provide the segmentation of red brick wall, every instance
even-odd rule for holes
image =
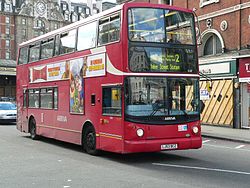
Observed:
[[[223,15],[211,18],[212,20],[212,25],[211,29],[215,29],[220,33],[224,40],[225,46],[227,50],[234,50],[244,48],[249,44],[250,46],[250,25],[248,21],[248,18],[250,14],[250,8],[239,10],[231,13],[223,14]],[[249,2],[249,0],[220,0],[219,3],[214,3],[200,8],[200,0],[173,0],[173,5],[176,6],[192,9],[195,8],[197,16],[205,15],[209,13],[212,13],[216,11],[225,9],[230,7],[234,7],[239,4]],[[220,25],[223,20],[226,20],[228,24],[228,28],[225,32],[220,29]],[[202,20],[200,23],[201,29],[201,33],[208,29],[206,26],[206,20]]]

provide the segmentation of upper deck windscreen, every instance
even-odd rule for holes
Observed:
[[[167,72],[190,73],[198,73],[198,68],[196,42],[194,24],[194,18],[192,13],[182,12],[180,11],[155,8],[132,8],[128,10],[129,58],[129,66],[131,71],[136,72]]]
[[[179,44],[184,44],[195,45],[195,38],[194,23],[193,14],[191,13],[182,12],[174,10],[168,10],[152,8],[133,8],[129,10],[128,14],[129,34],[129,38],[131,41],[152,42],[161,43],[165,42],[169,42]]]

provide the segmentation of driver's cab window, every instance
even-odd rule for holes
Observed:
[[[102,111],[103,115],[121,116],[121,88],[119,87],[104,87],[103,90],[102,108]]]

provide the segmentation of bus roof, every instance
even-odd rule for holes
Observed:
[[[126,2],[126,3],[118,5],[112,8],[99,13],[84,19],[73,23],[60,28],[47,33],[29,40],[19,44],[19,47],[25,46],[29,44],[31,44],[37,41],[42,41],[40,40],[48,38],[52,36],[54,37],[56,35],[74,28],[76,28],[79,26],[89,22],[93,20],[95,20],[101,17],[112,13],[118,11],[122,9],[124,5],[139,7],[142,7],[150,5],[151,8],[158,8],[167,7],[172,9],[191,13],[193,11],[186,9],[182,8],[168,5],[160,4],[154,4],[142,2]]]
[[[118,5],[112,8],[99,13],[84,19],[73,23],[60,28],[47,33],[29,40],[24,42],[20,44],[19,43],[19,47],[28,45],[29,44],[33,43],[42,39],[49,38],[51,36],[55,36],[55,35],[65,31],[67,31],[85,23],[89,22],[89,21],[97,19],[102,16],[107,15],[111,13],[115,12],[122,9],[122,8],[124,4],[120,4],[122,5]]]

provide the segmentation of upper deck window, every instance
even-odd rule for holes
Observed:
[[[42,41],[41,48],[41,59],[45,59],[50,58],[53,56],[54,42],[54,38],[52,38],[45,41]]]
[[[194,22],[193,15],[190,13],[181,12],[173,10],[169,10],[148,8],[134,8],[129,10],[128,14],[129,34],[129,38],[131,41],[150,42],[155,42],[160,43],[165,42],[169,42],[177,44],[191,44],[191,45],[195,44],[195,39]]]
[[[77,47],[77,51],[88,49],[95,47],[97,33],[96,35],[96,22],[94,22],[80,27],[78,31],[78,38]]]
[[[99,32],[98,45],[101,45],[117,41],[119,41],[120,37],[120,15],[118,14],[116,14],[111,16],[100,20],[99,23]]]
[[[20,50],[20,52],[18,60],[18,64],[27,64],[28,60],[28,47],[22,47]]]
[[[61,33],[60,40],[61,47],[60,51],[60,54],[64,54],[73,52],[75,51],[76,41],[76,29],[69,31],[62,34]]]
[[[40,43],[35,43],[37,44],[31,45],[30,46],[29,61],[30,62],[38,61],[40,57]]]

